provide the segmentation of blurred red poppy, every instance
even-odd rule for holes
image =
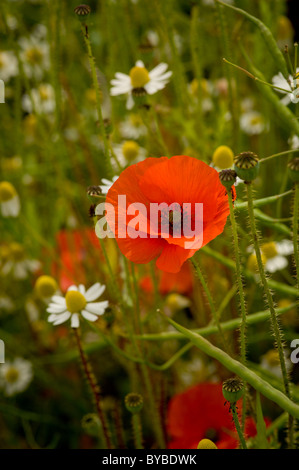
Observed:
[[[238,440],[231,414],[229,412],[229,405],[224,405],[225,401],[222,392],[222,384],[216,383],[202,383],[191,388],[173,397],[170,401],[168,409],[168,417],[167,422],[168,432],[171,438],[168,447],[174,449],[196,449],[199,442],[205,438],[212,440],[219,449],[236,449],[238,446]],[[256,429],[254,421],[248,417],[245,424],[245,433],[246,437],[253,437],[256,433]],[[242,407],[242,399],[236,404],[240,411]]]
[[[158,269],[171,273],[178,273],[186,260],[192,257],[197,250],[211,241],[223,231],[229,212],[228,199],[226,190],[219,180],[218,172],[200,160],[186,156],[175,156],[173,157],[149,158],[124,170],[108,192],[106,200],[107,208],[107,220],[116,237],[117,242],[122,253],[132,262],[143,264],[157,258],[156,264]],[[144,208],[151,209],[153,204],[163,204],[168,205],[177,203],[176,218],[173,211],[173,231],[175,226],[174,220],[178,220],[179,215],[184,220],[188,220],[190,225],[190,232],[195,232],[192,240],[184,234],[178,237],[171,232],[164,234],[162,214],[160,219],[156,238],[151,237],[152,223],[149,210],[143,217],[145,224],[143,237],[133,238],[131,222],[136,217],[136,213],[128,215],[128,206],[137,208],[142,204]],[[126,208],[120,208],[119,202],[119,196],[126,196]],[[199,216],[196,212],[199,203],[203,205],[203,215]],[[202,230],[198,234],[196,227],[201,216]],[[116,218],[108,209],[111,204],[114,208]],[[122,227],[117,226],[122,219]],[[179,224],[182,224],[181,218]]]
[[[194,282],[194,278],[192,270],[190,264],[187,262],[185,262],[178,273],[169,273],[157,269],[156,272],[157,279],[160,295],[166,295],[173,292],[188,296],[192,293]],[[140,285],[143,290],[148,293],[154,293],[154,288],[152,279],[149,275],[143,277],[140,282]]]

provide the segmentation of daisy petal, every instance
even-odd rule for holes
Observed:
[[[66,307],[64,306],[60,306],[52,305],[51,307],[51,303],[50,305],[47,309],[46,311],[49,313],[60,314],[66,311]]]
[[[79,315],[75,313],[75,314],[72,315],[71,320],[71,327],[74,328],[78,328],[79,326]]]
[[[62,306],[65,306],[66,305],[65,298],[61,296],[55,295],[53,297],[52,295],[51,301],[54,303],[58,304]]]
[[[57,318],[53,321],[52,321],[55,326],[58,325],[59,325],[65,322],[70,318],[71,314],[70,312],[65,312],[64,314],[58,315],[57,314]]]
[[[69,287],[67,291],[78,291],[78,287],[74,285],[73,285]]]
[[[149,72],[150,79],[151,78],[155,78],[162,74],[167,70],[168,66],[166,63],[161,63],[158,65],[153,69]]]
[[[103,302],[91,303],[87,303],[85,310],[86,310],[90,313],[92,313],[96,315],[101,315],[106,311],[104,310],[108,307],[109,303],[108,301],[101,301]]]
[[[88,302],[91,302],[97,299],[105,290],[105,285],[101,285],[100,283],[97,283],[95,284],[87,290],[85,297]]]
[[[98,318],[98,316],[94,314],[87,312],[89,311],[83,310],[81,313],[83,317],[87,320],[91,321],[92,322],[96,321]]]

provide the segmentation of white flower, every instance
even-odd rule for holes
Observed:
[[[39,261],[35,260],[26,259],[25,252],[24,248],[18,243],[14,242],[9,244],[7,248],[7,253],[6,257],[0,265],[0,273],[5,276],[11,273],[14,278],[19,280],[26,279],[29,273],[35,272],[41,267],[41,263]]]
[[[264,118],[261,113],[260,113],[256,111],[250,111],[243,114],[240,119],[240,126],[241,128],[246,134],[251,135],[258,135],[260,134],[267,129],[267,125]]]
[[[55,109],[56,104],[55,99],[55,95],[53,87],[49,84],[42,84],[36,89],[31,89],[32,102],[29,95],[25,94],[22,99],[22,104],[24,111],[30,113],[34,110],[39,114],[47,114],[52,113]]]
[[[295,135],[293,135],[288,141],[289,145],[290,145],[292,150],[295,150],[299,149],[299,136]]]
[[[102,193],[103,194],[107,194],[109,190],[117,179],[118,179],[118,176],[114,176],[111,181],[107,179],[103,178],[101,181],[102,185],[100,185],[100,186]]]
[[[16,76],[18,73],[18,63],[16,58],[12,52],[8,51],[0,51],[0,78],[5,82],[6,82],[12,77]]]
[[[4,218],[5,217],[17,217],[20,212],[20,202],[19,197],[13,185],[5,180],[0,183],[0,210]]]
[[[276,89],[280,93],[286,93],[286,96],[280,101],[287,106],[290,102],[295,103],[295,104],[299,102],[299,80],[295,79],[290,75],[288,81],[281,72],[272,78],[272,82],[274,86],[283,89],[283,90]],[[299,73],[299,68],[297,68],[296,73]]]
[[[283,240],[279,242],[272,242],[266,243],[261,246],[261,250],[264,255],[266,259],[265,269],[271,273],[284,269],[288,266],[288,261],[287,256],[288,256],[294,253],[294,247],[292,241],[288,240]]]
[[[11,298],[5,295],[0,295],[0,313],[1,311],[12,312],[14,309],[14,304],[11,299]]]
[[[17,358],[13,361],[8,361],[4,364],[0,365],[0,386],[6,396],[11,396],[24,391],[27,388],[33,377],[32,364],[28,361],[21,358]]]
[[[50,65],[50,52],[48,43],[41,41],[39,37],[33,35],[29,38],[21,38],[19,42],[21,49],[21,59],[23,63],[25,72],[28,77],[33,77],[38,80],[41,79],[45,71],[49,69]]]
[[[164,63],[161,63],[149,72],[145,67],[143,62],[139,60],[130,71],[129,76],[123,73],[117,72],[114,79],[110,81],[112,86],[110,93],[112,96],[116,96],[124,94],[129,94],[127,105],[127,109],[132,109],[134,102],[132,95],[133,90],[138,89],[142,89],[147,94],[151,95],[164,88],[168,82],[172,74],[171,71],[166,72],[168,65]]]
[[[143,136],[147,135],[147,130],[146,126],[143,124],[141,117],[137,114],[135,114],[131,113],[124,121],[119,124],[119,126],[120,132],[123,138],[128,139],[134,139],[136,140]]]
[[[114,152],[118,162],[122,167],[140,162],[146,157],[146,150],[139,146],[137,142],[131,140],[127,140],[120,144],[113,145],[113,152]],[[117,169],[116,163],[112,165]]]
[[[59,325],[71,319],[71,328],[79,328],[79,317],[80,313],[86,320],[93,322],[97,320],[99,315],[103,315],[108,305],[108,301],[93,302],[101,296],[105,289],[105,286],[98,283],[96,283],[86,291],[85,287],[81,284],[78,286],[71,286],[66,293],[65,297],[56,295],[52,297],[51,302],[46,311],[51,314],[48,318],[49,322],[55,325]]]

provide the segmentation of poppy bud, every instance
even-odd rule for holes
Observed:
[[[252,152],[243,152],[236,156],[234,160],[234,168],[238,176],[243,180],[247,182],[251,182],[257,177],[259,170],[259,159],[257,155]]]
[[[208,439],[202,439],[199,443],[197,447],[197,449],[218,449],[214,442]]]
[[[242,398],[244,391],[244,385],[242,381],[238,378],[237,377],[235,378],[227,379],[227,380],[223,382],[222,390],[224,398],[229,402],[234,405],[240,398]]]
[[[297,157],[290,161],[288,165],[288,169],[289,175],[292,180],[294,183],[298,183],[299,181],[299,157]]]
[[[98,416],[94,413],[90,413],[90,414],[85,415],[82,419],[81,423],[82,427],[86,433],[90,436],[98,436],[101,429],[101,423]]]
[[[228,189],[232,189],[230,188],[235,184],[237,175],[235,171],[234,170],[226,169],[228,170],[223,170],[219,173],[219,177],[222,184],[224,186]]]
[[[125,400],[125,405],[128,411],[132,413],[132,414],[139,413],[143,407],[143,398],[140,394],[136,393],[130,393],[126,395]]]

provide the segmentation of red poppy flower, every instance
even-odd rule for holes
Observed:
[[[172,273],[178,273],[186,260],[192,257],[197,250],[211,241],[223,231],[229,212],[228,200],[226,190],[219,180],[218,172],[203,162],[194,158],[186,156],[176,156],[172,157],[149,158],[124,170],[108,192],[106,202],[108,224],[114,233],[121,252],[132,262],[143,264],[157,258],[156,264],[159,269]],[[160,216],[158,225],[154,230],[150,215],[153,204],[163,204],[169,205],[176,204],[176,208],[172,211],[172,219],[168,217],[168,233],[164,226],[163,212]],[[141,205],[148,209],[146,214],[142,213],[142,236],[132,237],[132,224]],[[186,236],[183,230],[181,236],[177,237],[178,223],[182,224],[186,220],[190,229]],[[126,196],[125,208],[119,206],[119,196]],[[199,215],[196,209],[201,203],[203,208],[203,213]],[[196,230],[198,222],[202,222],[202,229],[200,233]],[[112,204],[116,216],[108,209]],[[136,208],[128,214],[128,206]],[[180,222],[175,222],[180,214]]]
[[[194,282],[194,278],[192,270],[189,263],[185,262],[178,273],[169,273],[157,269],[156,272],[157,279],[158,281],[159,291],[161,295],[166,295],[172,292],[178,293],[184,295],[189,295],[192,293]],[[140,285],[143,290],[148,293],[154,293],[154,288],[152,278],[149,276],[145,276],[140,280]]]
[[[203,383],[188,389],[182,393],[174,396],[170,401],[168,409],[168,418],[167,422],[168,430],[171,440],[168,447],[174,449],[196,449],[198,444],[202,439],[207,438],[213,441],[219,449],[234,449],[238,447],[238,439],[228,404],[224,406],[225,401],[222,392],[222,384],[208,383]],[[247,418],[245,425],[245,433],[246,437],[253,437],[256,433],[256,429],[253,419]],[[237,404],[239,410],[242,410],[242,399]]]

